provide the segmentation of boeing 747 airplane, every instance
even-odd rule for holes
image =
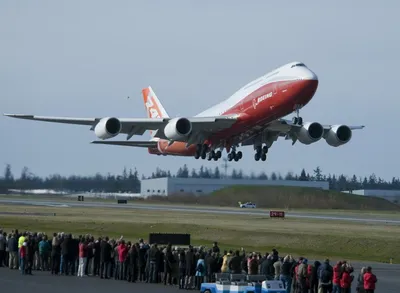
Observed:
[[[253,146],[255,151],[254,160],[259,161],[265,161],[269,149],[276,140],[281,137],[292,141],[293,146],[297,140],[306,145],[317,142],[323,138],[329,146],[337,147],[348,143],[351,139],[353,130],[365,128],[362,126],[348,126],[343,124],[331,125],[323,125],[317,122],[304,122],[298,111],[311,101],[318,87],[318,76],[303,63],[299,62],[292,62],[276,69],[247,84],[227,99],[193,117],[179,117],[171,118],[164,108],[151,87],[142,90],[145,107],[147,111],[147,118],[118,118],[114,117],[94,118],[82,118],[52,117],[16,114],[3,114],[6,116],[23,119],[90,126],[99,140],[91,143],[100,144],[141,147],[147,148],[149,153],[159,155],[188,156],[217,161],[222,155],[223,150],[226,149],[229,161],[239,161],[242,157],[242,152],[238,150],[239,146]],[[129,140],[135,135],[143,135],[149,129],[152,138],[148,141],[133,141]],[[126,141],[107,140],[119,134],[127,134]],[[282,119],[294,111],[295,115],[292,120]]]

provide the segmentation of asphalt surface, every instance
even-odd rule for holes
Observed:
[[[19,271],[6,268],[0,268],[0,281],[2,292],[25,292],[26,290],[44,293],[59,293],[82,292],[90,293],[131,292],[171,293],[184,292],[188,291],[182,290],[172,286],[165,286],[157,284],[135,283],[128,283],[124,281],[107,280],[91,277],[80,278],[72,276],[53,276],[48,272],[33,272],[33,275],[21,275]],[[400,265],[380,264],[373,264],[373,271],[377,276],[378,280],[376,293],[400,293]],[[354,263],[355,271],[354,275],[356,279],[360,270],[361,266],[366,264]],[[356,280],[353,280],[352,292],[355,292]]]
[[[207,207],[189,207],[173,205],[162,205],[140,204],[122,204],[103,202],[71,202],[52,200],[35,200],[13,199],[0,199],[0,204],[24,205],[33,206],[62,207],[69,208],[67,207],[110,208],[133,209],[145,210],[166,211],[211,213],[216,214],[247,215],[266,216],[267,212],[254,209],[242,209],[238,208],[237,210]],[[346,215],[340,215],[313,213],[286,212],[285,217],[290,218],[300,218],[307,219],[348,221],[370,223],[379,223],[395,225],[400,225],[400,220],[385,218],[385,216],[369,215],[356,216]]]

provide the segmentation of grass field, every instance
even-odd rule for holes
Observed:
[[[353,260],[364,260],[386,262],[393,257],[395,262],[400,246],[400,226],[366,224],[335,221],[324,221],[296,219],[275,220],[265,217],[246,215],[212,215],[204,213],[168,212],[103,208],[65,208],[0,205],[0,211],[28,213],[56,213],[56,216],[8,215],[0,215],[0,227],[6,230],[18,228],[22,230],[39,231],[50,233],[57,231],[71,232],[75,234],[90,233],[97,236],[105,235],[116,237],[123,235],[128,239],[135,241],[139,238],[147,238],[149,232],[163,232],[190,233],[192,237],[192,243],[196,245],[209,245],[214,241],[218,241],[221,247],[227,249],[244,247],[248,250],[266,252],[275,247],[282,253],[322,258],[328,257],[334,259],[343,258]]]

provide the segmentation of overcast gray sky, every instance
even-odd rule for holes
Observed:
[[[374,173],[388,179],[399,174],[399,93],[396,87],[399,83],[400,22],[398,18],[399,4],[395,1],[329,1],[187,1],[127,1],[72,0],[66,1],[23,1],[1,0],[0,8],[0,112],[60,116],[93,117],[105,116],[146,117],[140,89],[151,85],[171,116],[193,115],[228,97],[241,86],[276,67],[292,61],[302,61],[318,74],[320,82],[319,89],[311,102],[301,113],[304,121],[316,121],[326,124],[342,123],[352,125],[366,124],[365,130],[354,132],[352,142],[336,149],[328,146],[324,140],[309,146],[298,144],[292,147],[290,141],[281,140],[273,145],[266,162],[254,162],[252,147],[245,147],[243,160],[229,164],[248,172],[299,172],[303,167],[310,172],[318,165],[327,173],[342,173],[362,176]],[[174,170],[186,163],[191,168],[203,164],[210,167],[221,166],[222,162],[212,162],[187,158],[161,157],[149,155],[146,149],[93,145],[88,143],[96,138],[88,127],[19,120],[4,117],[0,119],[1,140],[1,163],[11,163],[17,176],[24,165],[37,175],[107,172],[118,173],[125,167],[137,167],[140,173],[150,174],[157,167]],[[149,139],[149,134],[145,135],[136,139]]]

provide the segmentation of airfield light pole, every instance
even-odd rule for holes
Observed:
[[[223,158],[224,163],[223,163],[222,167],[224,168],[224,177],[227,178],[228,178],[227,170],[228,168],[229,167],[227,158]]]

